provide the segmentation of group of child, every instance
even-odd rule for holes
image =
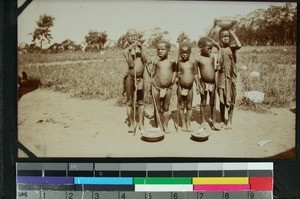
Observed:
[[[219,32],[219,43],[208,37],[201,37],[198,42],[198,46],[201,54],[194,59],[190,56],[192,47],[190,42],[184,41],[179,44],[178,60],[173,60],[168,57],[171,46],[169,42],[165,41],[159,41],[156,47],[158,60],[151,61],[146,57],[145,48],[137,39],[137,31],[133,29],[129,29],[127,35],[129,46],[122,52],[125,58],[128,66],[128,70],[124,78],[124,87],[127,97],[127,115],[129,123],[129,132],[135,132],[135,128],[137,127],[144,132],[144,94],[145,90],[143,74],[145,70],[151,78],[151,93],[154,105],[154,114],[156,123],[165,133],[169,133],[168,124],[170,113],[169,109],[173,85],[177,83],[177,96],[178,98],[177,107],[180,119],[177,130],[187,131],[191,132],[192,105],[193,95],[193,86],[195,81],[197,93],[201,94],[200,110],[201,120],[200,129],[205,131],[206,125],[206,118],[205,111],[207,96],[209,95],[209,101],[211,113],[211,128],[214,130],[220,130],[221,128],[232,129],[232,120],[236,94],[236,80],[237,76],[236,59],[236,51],[241,47],[241,43],[233,31],[229,29],[221,29]],[[216,96],[219,96],[220,123],[216,123]],[[135,125],[135,105],[134,100],[138,106],[138,125]],[[217,49],[217,57],[211,54],[213,47]],[[231,39],[234,40],[235,45],[231,45]],[[225,122],[225,114],[229,115]]]

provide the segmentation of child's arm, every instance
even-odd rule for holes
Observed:
[[[220,71],[221,71],[221,67],[218,60],[218,54],[217,54],[213,56],[213,60],[215,71],[215,72]]]
[[[175,82],[177,74],[177,65],[175,61],[172,61],[173,76],[172,77],[172,85],[176,83]]]
[[[156,73],[156,68],[158,64],[158,61],[154,61],[153,64],[152,71],[150,71],[151,73],[151,78],[155,77]]]
[[[193,66],[194,64],[194,78],[196,85],[196,91],[199,95],[200,92],[200,94],[204,94],[204,92],[200,84],[200,81],[201,75],[198,71],[198,60],[195,60]]]
[[[218,42],[217,42],[211,38],[210,38],[213,44],[213,48],[214,47],[219,51],[220,50],[220,46]]]
[[[129,49],[130,48],[126,48],[123,52],[123,54],[129,67],[129,69],[133,69],[134,67],[134,61],[131,56]]]
[[[145,47],[143,46],[138,42],[137,46],[141,49],[141,59],[144,64],[148,62],[147,60],[146,51]]]
[[[145,65],[147,74],[150,76],[148,77],[152,77],[151,70],[151,68],[153,68],[153,62],[150,60],[149,59]],[[152,67],[150,68],[149,69],[150,64]]]
[[[230,33],[233,39],[236,44],[235,50],[236,49],[237,50],[241,48],[242,46],[241,42],[240,41],[236,35],[235,32],[235,30],[229,29],[229,33]]]
[[[179,59],[176,63],[176,73],[175,84],[177,84],[179,80]]]

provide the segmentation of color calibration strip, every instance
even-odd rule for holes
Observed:
[[[237,199],[248,199],[273,198],[273,163],[262,163],[257,163],[17,163],[17,198],[48,199],[52,198],[65,199],[109,199],[113,198],[120,199],[158,199],[162,198],[179,199],[210,199],[214,198]]]

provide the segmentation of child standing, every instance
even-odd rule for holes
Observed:
[[[215,78],[216,64],[217,62],[215,57],[210,55],[213,47],[214,46],[218,48],[219,48],[217,44],[211,38],[207,37],[201,37],[198,42],[198,45],[200,49],[200,55],[195,61],[196,65],[199,69],[200,74],[199,75],[199,79],[197,79],[198,91],[199,91],[201,96],[200,109],[200,113],[202,121],[201,126],[201,128],[206,128],[205,111],[207,96],[208,94],[210,98],[209,104],[210,104],[212,124],[211,123],[211,128],[214,130],[220,130],[220,128],[217,124],[216,122],[215,99],[215,83],[216,85]]]
[[[157,54],[160,59],[153,63],[153,70],[152,75],[153,79],[152,88],[152,93],[154,101],[157,111],[154,110],[155,113],[156,123],[157,126],[157,120],[161,117],[163,131],[166,133],[169,133],[168,127],[167,127],[169,119],[170,114],[169,109],[170,101],[171,99],[172,87],[175,82],[176,72],[176,61],[168,59],[168,54],[170,50],[170,42],[162,41],[157,44]],[[162,115],[162,117],[159,116]]]
[[[195,64],[194,60],[190,59],[191,49],[191,45],[188,41],[184,41],[180,43],[179,48],[179,56],[177,73],[178,81],[178,90],[177,90],[179,114],[181,121],[181,127],[183,131],[186,131],[191,132],[191,122],[192,112],[193,90],[193,82],[197,80],[199,78],[198,76],[197,67]],[[186,110],[186,115],[185,117],[184,110],[185,108]]]
[[[135,117],[134,119],[135,112],[133,115],[133,108],[135,111],[134,103],[133,103],[135,99],[138,104],[138,118],[139,126],[140,130],[144,130],[144,81],[143,77],[145,68],[144,64],[148,62],[145,55],[145,49],[137,39],[137,31],[133,29],[129,29],[126,34],[129,45],[124,51],[123,49],[123,54],[126,60],[128,67],[127,71],[124,78],[124,89],[126,93],[127,99],[126,103],[127,105],[127,115],[129,122],[129,128],[128,132],[133,133],[135,130],[136,126],[134,126],[135,122]],[[134,93],[136,92],[136,98],[134,94]]]
[[[230,29],[222,29],[219,31],[220,47],[220,57],[219,59],[220,69],[217,74],[218,78],[217,82],[218,92],[220,100],[220,107],[221,123],[226,124],[225,129],[229,130],[232,129],[232,124],[233,112],[235,104],[236,98],[236,83],[237,79],[236,56],[236,51],[242,47],[241,43],[237,37],[234,31]],[[226,111],[228,115],[228,120],[227,125],[225,122],[225,115]],[[231,42],[231,38],[233,38],[235,45],[233,46],[230,45]]]

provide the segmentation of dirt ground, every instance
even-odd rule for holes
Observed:
[[[174,123],[176,120],[176,106],[171,107],[172,112],[169,127],[172,133],[165,135],[164,140],[154,143],[145,142],[141,140],[141,135],[139,131],[134,135],[127,132],[126,115],[125,107],[116,105],[114,101],[88,100],[84,100],[70,97],[70,95],[61,93],[46,89],[38,89],[24,95],[19,99],[18,106],[18,141],[35,155],[39,157],[90,157],[94,158],[113,157],[210,157],[259,158],[272,156],[289,150],[295,146],[295,114],[288,109],[272,109],[266,113],[258,113],[250,111],[246,111],[236,108],[234,113],[233,130],[228,130],[214,131],[209,128],[207,129],[210,134],[209,140],[205,142],[196,142],[190,139],[190,134],[186,132],[176,133]],[[145,128],[150,128],[153,123],[153,107],[150,105],[146,107]],[[195,106],[193,110],[193,118],[192,127],[195,129],[199,128],[199,108]],[[19,157],[27,157],[23,150],[19,150]],[[199,101],[199,96],[195,96],[194,105]]]

